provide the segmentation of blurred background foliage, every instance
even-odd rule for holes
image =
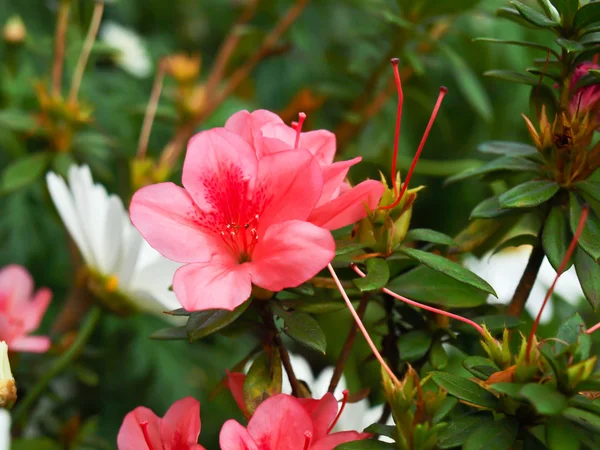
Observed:
[[[350,179],[379,178],[378,170],[388,174],[393,144],[396,99],[389,57],[400,56],[405,94],[399,165],[405,172],[420,141],[440,86],[447,86],[449,91],[423,154],[413,186],[426,185],[414,207],[413,228],[431,228],[453,235],[466,226],[471,209],[490,194],[488,186],[475,179],[443,187],[445,177],[481,163],[488,155],[476,154],[477,143],[494,139],[529,142],[521,113],[529,113],[529,88],[483,77],[483,71],[498,68],[522,71],[544,53],[529,48],[492,45],[472,40],[481,37],[544,42],[544,35],[494,17],[496,8],[506,5],[503,0],[313,0],[308,5],[277,46],[198,129],[221,126],[233,111],[264,108],[279,112],[289,123],[300,110],[308,113],[306,129],[326,128],[337,132],[339,156],[363,156],[363,163],[353,168]],[[83,359],[52,384],[52,395],[39,405],[34,422],[24,432],[26,436],[56,435],[76,448],[114,448],[115,437],[125,413],[142,404],[162,414],[172,402],[188,394],[197,397],[203,406],[201,444],[215,449],[219,428],[228,417],[241,418],[230,395],[223,390],[214,392],[225,371],[245,356],[254,344],[215,335],[193,344],[149,341],[147,336],[162,326],[159,319],[140,316],[132,318],[105,317]],[[81,87],[80,100],[91,109],[91,120],[74,139],[72,151],[52,158],[52,170],[62,171],[71,158],[91,165],[95,178],[127,201],[131,194],[130,161],[135,157],[138,139],[156,68],[164,56],[181,53],[201,56],[200,80],[210,71],[219,47],[246,5],[244,0],[123,0],[107,3],[100,30],[112,21],[138,34],[151,59],[152,71],[146,76],[135,76],[119,68],[116,51],[100,39],[95,45]],[[51,151],[47,139],[30,134],[30,124],[39,112],[35,83],[49,83],[58,0],[0,0],[0,24],[18,14],[26,27],[26,41],[18,47],[4,41],[0,48],[0,166],[1,170],[28,155]],[[55,298],[45,322],[48,327],[63,303],[74,276],[68,239],[40,177],[25,186],[0,192],[0,267],[12,262],[26,265],[38,284],[52,288]],[[291,0],[261,0],[251,22],[243,27],[241,43],[229,67],[233,67],[254,51],[263,37],[295,2]],[[172,135],[178,118],[171,94],[177,86],[167,77],[148,147],[148,155],[157,157]],[[67,37],[65,76],[68,82],[80,52],[95,4],[90,0],[74,1]],[[334,363],[351,323],[345,314],[321,315],[328,342],[328,355],[306,354],[317,368]],[[376,364],[361,364],[369,354],[360,339],[345,373],[353,390],[365,384],[377,390],[379,372]],[[549,331],[575,310],[560,301]],[[20,379],[20,387],[26,388],[32,373]],[[175,182],[181,178],[177,169],[170,176]],[[42,374],[46,367],[42,363],[35,371]]]

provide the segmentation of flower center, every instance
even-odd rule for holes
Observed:
[[[149,450],[155,450],[152,445],[148,431],[148,423],[147,421],[143,421],[139,423],[144,437],[144,439]]]
[[[242,225],[235,223],[228,223],[220,233],[222,238],[225,243],[232,251],[240,256],[240,263],[250,261],[252,253],[258,241],[258,231],[256,227],[258,223],[259,216],[257,213],[250,221]]]
[[[305,440],[303,450],[307,450],[310,448],[310,444],[312,440],[312,434],[310,431],[306,431],[304,434]]]

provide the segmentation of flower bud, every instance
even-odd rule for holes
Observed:
[[[189,56],[182,54],[175,54],[167,57],[164,62],[166,65],[166,70],[178,83],[185,84],[195,81],[200,72],[201,66],[201,58],[199,55]]]
[[[8,354],[8,347],[5,341],[0,341],[0,408],[10,408],[15,402],[17,398],[17,392],[15,380],[12,374]]]
[[[19,16],[12,16],[6,23],[3,30],[3,38],[7,43],[12,44],[19,44],[23,43],[26,37],[26,28],[22,20]]]

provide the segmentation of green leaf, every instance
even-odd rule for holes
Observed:
[[[568,345],[576,344],[579,336],[585,330],[585,323],[579,314],[575,313],[562,323],[558,329],[556,335],[557,341],[553,343],[557,354],[561,352],[566,347],[564,343]]]
[[[519,429],[519,423],[513,418],[506,417],[499,420],[484,424],[479,427],[468,437],[463,446],[463,450],[508,450],[512,449],[517,437]]]
[[[557,22],[561,21],[560,15],[552,3],[551,0],[538,0],[538,2],[543,9],[546,14],[546,16]]]
[[[421,228],[423,229],[413,229],[409,230],[405,238],[405,241],[423,241],[442,245],[446,245],[451,246],[456,244],[453,239],[449,236],[443,233],[434,230]]]
[[[353,242],[336,242],[336,256],[344,255],[350,253],[360,250],[366,247],[366,245],[361,243]]]
[[[522,384],[518,383],[504,382],[499,383],[495,383],[490,386],[491,389],[512,398],[519,399],[521,398],[520,391],[523,386]]]
[[[524,208],[537,206],[551,199],[558,191],[560,187],[556,182],[543,180],[534,180],[518,185],[514,187],[500,196],[499,200],[501,207],[508,208]]]
[[[300,343],[325,355],[327,346],[325,334],[316,320],[308,314],[297,311],[287,311],[282,308],[275,302],[271,302],[271,307],[274,313],[282,319],[284,323],[283,332],[291,338]]]
[[[500,370],[494,362],[487,358],[479,356],[469,356],[463,360],[463,367],[472,374],[479,378],[483,380],[487,380],[490,375]]]
[[[376,423],[374,423],[365,428],[364,431],[366,433],[371,433],[395,439],[396,433],[396,426],[387,425]]]
[[[512,40],[507,40],[491,38],[484,38],[480,37],[473,40],[476,42],[482,42],[500,44],[513,45],[531,48],[541,50],[546,53],[550,51],[553,54],[559,59],[559,54],[551,48],[541,44],[533,42],[522,41]]]
[[[355,286],[362,292],[377,290],[383,288],[388,283],[390,275],[389,267],[386,261],[380,258],[371,258],[366,261],[367,272],[366,277],[354,279],[352,280]]]
[[[520,84],[524,84],[533,86],[537,86],[539,82],[539,79],[529,74],[525,74],[518,72],[507,70],[490,70],[485,72],[484,71],[484,76],[490,77],[499,79]]]
[[[543,211],[539,208],[532,210],[518,210],[524,213],[517,217],[515,222],[501,238],[494,250],[494,254],[508,247],[517,247],[523,245],[536,245],[538,244],[544,217]]]
[[[576,11],[573,23],[575,28],[578,29],[585,28],[595,23],[600,21],[600,3],[594,2],[583,6]]]
[[[441,423],[454,408],[459,402],[455,397],[450,397],[448,396],[443,400],[441,405],[435,413],[432,419],[432,424],[435,425]]]
[[[367,440],[361,440],[353,441],[341,444],[336,446],[334,450],[394,450],[396,447],[392,444],[376,440],[371,439]]]
[[[443,369],[447,366],[448,362],[448,356],[440,340],[436,340],[432,345],[429,354],[429,362],[435,370],[439,370]]]
[[[463,378],[459,376],[441,372],[432,372],[432,380],[440,387],[448,391],[449,394],[469,403],[494,410],[499,407],[499,401],[494,395],[473,381]]]
[[[502,7],[496,10],[496,15],[499,17],[505,18],[522,26],[529,28],[536,28],[536,26],[531,23],[523,18],[522,16],[516,8]]]
[[[424,266],[419,266],[399,276],[391,281],[387,287],[397,293],[417,301],[429,304],[433,304],[443,306],[450,308],[467,308],[481,305],[486,303],[487,294],[478,289],[457,281],[441,273]]]
[[[478,152],[493,154],[512,156],[527,156],[536,155],[539,151],[533,146],[518,142],[504,141],[488,141],[480,144],[477,148]]]
[[[598,181],[587,180],[580,182],[574,184],[575,187],[591,197],[593,199],[600,202],[600,182]]]
[[[585,250],[596,262],[600,257],[600,222],[597,216],[593,210],[590,210],[584,227],[578,242],[579,247]],[[571,230],[574,234],[577,228],[581,216],[582,206],[578,198],[574,193],[570,192],[569,195],[569,218]]]
[[[441,449],[445,449],[454,448],[462,445],[473,432],[475,430],[480,427],[490,424],[493,420],[488,414],[482,413],[476,413],[460,416],[449,421],[447,427],[440,432],[438,436],[438,447]]]
[[[2,173],[2,179],[0,183],[0,193],[5,194],[21,189],[33,183],[42,177],[48,165],[50,157],[50,153],[37,153],[20,159],[7,166]]]
[[[30,114],[28,112],[16,109],[5,109],[0,112],[0,127],[9,129],[13,131],[22,132],[31,132],[38,126],[35,118]]]
[[[476,112],[488,122],[493,118],[493,111],[490,99],[481,82],[477,76],[467,64],[462,57],[448,46],[438,43],[439,49],[446,55],[452,67],[455,80],[461,92]]]
[[[568,53],[579,52],[583,50],[584,50],[584,46],[578,42],[559,37],[560,38],[557,38],[555,42]]]
[[[181,326],[177,327],[172,327],[160,329],[151,334],[149,338],[155,340],[189,340],[186,326]]]
[[[282,299],[278,295],[278,300],[287,308],[311,314],[325,314],[348,308],[341,299],[337,300],[322,299],[318,297],[285,298]]]
[[[458,264],[439,255],[434,254],[419,250],[410,248],[400,248],[399,252],[411,258],[416,260],[430,268],[461,282],[472,286],[490,294],[497,296],[492,286],[480,277],[467,269]]]
[[[563,416],[574,422],[582,427],[595,433],[600,433],[600,416],[591,412],[579,409],[580,408],[569,407],[563,412]]]
[[[596,311],[600,305],[600,265],[595,261],[586,253],[579,249],[575,249],[575,267],[577,275],[586,298],[594,310]]]
[[[571,24],[576,13],[579,8],[579,0],[552,0],[554,5],[559,12],[563,20],[562,21],[563,27],[570,28],[570,24]]]
[[[545,428],[546,436],[546,442],[549,450],[579,450],[580,446],[580,443],[577,437],[578,429],[569,422],[563,418],[559,417],[550,417],[547,421]]]
[[[544,251],[554,269],[557,271],[566,253],[571,239],[570,236],[568,222],[563,210],[560,206],[553,207],[546,220],[543,231],[542,240]],[[572,263],[570,260],[565,270],[569,268]]]
[[[499,171],[531,172],[535,173],[539,172],[539,166],[533,162],[517,156],[503,156],[487,163],[479,167],[459,173],[448,178],[445,182],[446,185],[454,182],[459,181],[475,176],[480,176]]]
[[[524,19],[536,26],[542,28],[551,28],[555,27],[559,25],[558,23],[550,19],[544,15],[538,12],[532,8],[518,1],[512,1],[511,4],[515,6],[515,7]]]
[[[508,327],[508,329],[518,327],[522,323],[520,319],[513,316],[497,314],[498,315],[481,316],[473,318],[473,321],[483,326],[484,325],[492,332],[497,331],[501,331]]]
[[[500,195],[494,196],[484,200],[480,203],[473,209],[471,213],[470,218],[475,219],[479,219],[496,218],[511,212],[511,209],[504,209],[500,207],[499,199]]]
[[[224,310],[209,310],[192,312],[186,324],[186,328],[189,340],[192,342],[224,328],[233,322],[247,309],[251,302],[247,301],[232,311]]]
[[[558,391],[546,384],[528,383],[520,390],[520,395],[530,401],[539,414],[548,416],[560,414],[567,406],[567,399]]]
[[[263,351],[256,358],[252,364],[245,379],[243,389],[243,395],[244,403],[248,412],[252,414],[260,404],[266,399],[271,396],[281,393],[282,385],[282,365],[278,349],[273,349],[273,353],[270,355]]]
[[[427,354],[432,342],[432,338],[430,334],[422,330],[414,330],[401,334],[397,341],[400,355],[402,360],[410,362],[418,360],[422,358]]]
[[[64,448],[63,446],[49,438],[36,438],[34,439],[17,439],[10,443],[10,450],[60,450]]]

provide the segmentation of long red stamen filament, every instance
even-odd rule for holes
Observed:
[[[293,127],[296,131],[296,135],[294,149],[298,148],[303,124],[306,118],[306,114],[302,112],[299,113],[299,118],[298,122],[293,124],[294,125]]]
[[[596,330],[600,329],[600,323],[597,323],[597,324],[588,329],[586,332],[589,335],[596,331]]]
[[[327,435],[328,434],[333,430],[339,419],[348,401],[349,392],[348,390],[344,390],[342,394],[343,395],[342,404],[335,418],[329,427],[327,431]]]
[[[310,431],[305,431],[304,435],[305,439],[303,450],[309,450],[313,435],[312,434]]]
[[[152,445],[148,431],[148,423],[147,421],[143,421],[139,423],[147,446],[149,450],[154,450]]]
[[[332,276],[338,289],[342,295],[343,298],[358,327],[363,335],[374,355],[395,385],[400,385],[400,382],[383,358],[376,346],[373,342],[369,334],[353,306],[339,279],[331,264],[328,264],[328,269]]]
[[[396,121],[395,129],[394,146],[393,156],[391,170],[391,181],[393,185],[395,195],[398,195],[398,188],[395,182],[396,178],[397,163],[397,159],[399,148],[399,140],[403,106],[403,93],[401,81],[398,68],[399,60],[398,58],[391,59],[398,96],[398,101]]]
[[[559,267],[553,282],[547,292],[537,316],[533,324],[527,341],[526,354],[527,361],[529,361],[530,353],[533,339],[538,328],[542,313],[546,305],[554,290],[556,284],[559,278],[565,270],[566,266],[572,255],[585,225],[589,212],[589,205],[584,205],[581,214],[578,226],[564,257]]]
[[[597,64],[598,63],[598,59],[599,55],[596,53],[593,57],[593,61],[592,59],[593,64]]]
[[[400,193],[392,204],[378,208],[383,210],[392,209],[398,205],[407,189],[411,178],[421,153],[424,147],[433,124],[440,108],[443,100],[447,92],[447,88],[442,86],[439,93],[438,97],[422,139],[413,159],[406,177],[403,183]],[[393,183],[396,180],[392,180]]]
[[[439,314],[443,315],[450,318],[463,322],[471,326],[477,330],[480,334],[484,335],[484,331],[482,327],[478,324],[471,320],[462,316],[458,315],[439,309],[420,303],[402,296],[386,288],[383,288],[382,291],[391,296],[403,302],[422,309]],[[352,264],[352,269],[360,276],[364,278],[367,275],[359,269],[356,265]]]

